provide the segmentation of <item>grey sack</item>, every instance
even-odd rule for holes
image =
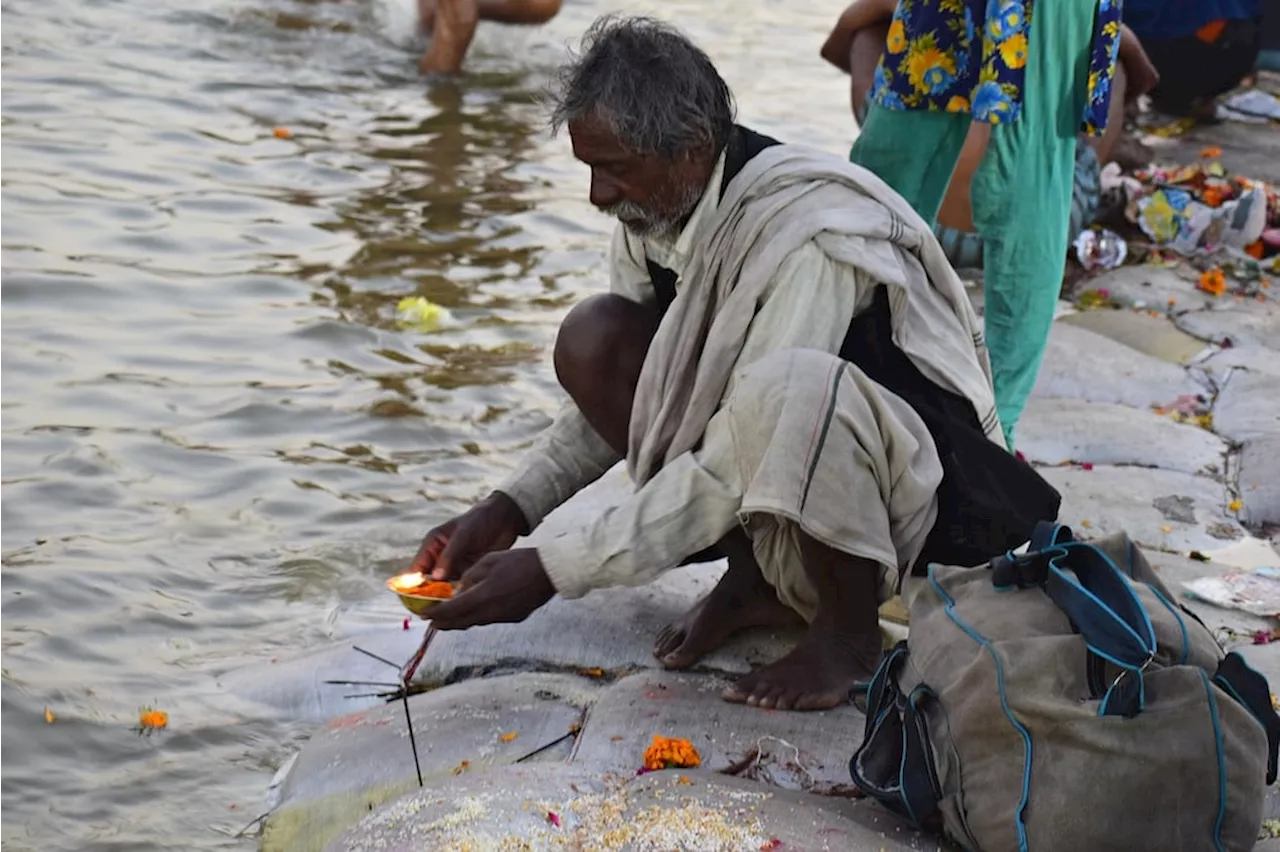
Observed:
[[[1265,787],[1275,780],[1280,728],[1266,681],[1236,654],[1225,654],[1204,624],[1179,606],[1136,546],[1123,534],[1092,543],[1074,542],[1067,527],[1042,525],[1027,555],[998,557],[986,569],[931,565],[909,592],[910,637],[889,653],[868,688],[866,738],[849,765],[855,782],[863,791],[920,825],[934,825],[962,847],[990,852],[1252,850],[1260,827]]]

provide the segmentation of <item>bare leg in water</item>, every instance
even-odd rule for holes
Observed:
[[[820,597],[817,615],[803,640],[784,658],[743,678],[725,692],[725,699],[766,708],[806,710],[826,709],[846,702],[854,682],[871,674],[881,652],[877,599],[879,566],[834,550],[803,535],[801,545],[804,568]],[[633,396],[643,362],[659,319],[654,309],[611,295],[590,298],[575,308],[563,323],[555,348],[555,366],[559,380],[593,428],[622,456],[626,453]],[[781,603],[761,572],[745,532],[735,528],[715,546],[728,560],[728,568],[714,589],[679,622],[660,631],[654,653],[666,668],[685,668],[717,648],[741,629],[804,623],[799,615]]]
[[[560,11],[561,0],[417,0],[421,30],[431,36],[430,46],[419,62],[422,73],[457,74],[473,39],[479,20],[510,24],[532,25],[546,23]]]

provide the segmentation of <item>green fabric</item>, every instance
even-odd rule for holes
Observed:
[[[986,154],[972,181],[971,196],[975,228],[983,243],[985,333],[992,363],[996,401],[1006,440],[1012,449],[1014,430],[1036,380],[1060,291],[1067,244],[1079,115],[1087,93],[1087,71],[1096,4],[1090,0],[1065,0],[1037,5],[1030,29],[1023,113],[1017,121],[993,127]],[[931,225],[935,220],[970,124],[968,115],[917,111],[889,111],[872,104],[849,159],[875,172],[906,199]]]

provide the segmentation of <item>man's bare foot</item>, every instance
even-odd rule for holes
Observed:
[[[870,677],[878,664],[882,651],[882,637],[878,630],[870,634],[848,634],[823,628],[814,624],[797,646],[780,660],[746,675],[722,694],[726,700],[767,709],[809,711],[829,709],[846,703],[856,682]]]
[[[745,568],[732,558],[729,568],[712,591],[689,611],[680,622],[663,628],[657,636],[654,653],[666,669],[678,669],[690,666],[706,654],[720,647],[736,632],[751,627],[785,626],[802,623],[800,616],[779,601],[773,589],[763,578],[754,563]]]

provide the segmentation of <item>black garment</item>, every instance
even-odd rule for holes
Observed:
[[[1142,39],[1143,48],[1160,75],[1160,80],[1150,93],[1153,108],[1168,115],[1181,116],[1192,114],[1197,106],[1234,88],[1253,70],[1261,48],[1262,28],[1259,21],[1250,19],[1226,20],[1222,31],[1212,43],[1206,42],[1194,33],[1171,39]]]
[[[838,355],[855,364],[872,379],[904,399],[923,420],[935,442],[945,475],[939,489],[938,517],[916,564],[916,573],[923,573],[930,562],[976,566],[1027,541],[1037,521],[1056,521],[1061,497],[1033,468],[989,440],[969,399],[943,389],[928,379],[893,342],[887,289],[877,287],[871,307],[853,318]],[[749,159],[779,141],[736,126],[727,146],[721,196]],[[661,312],[665,314],[676,294],[676,273],[645,258]],[[688,558],[685,563],[711,561],[721,556],[714,547]]]

